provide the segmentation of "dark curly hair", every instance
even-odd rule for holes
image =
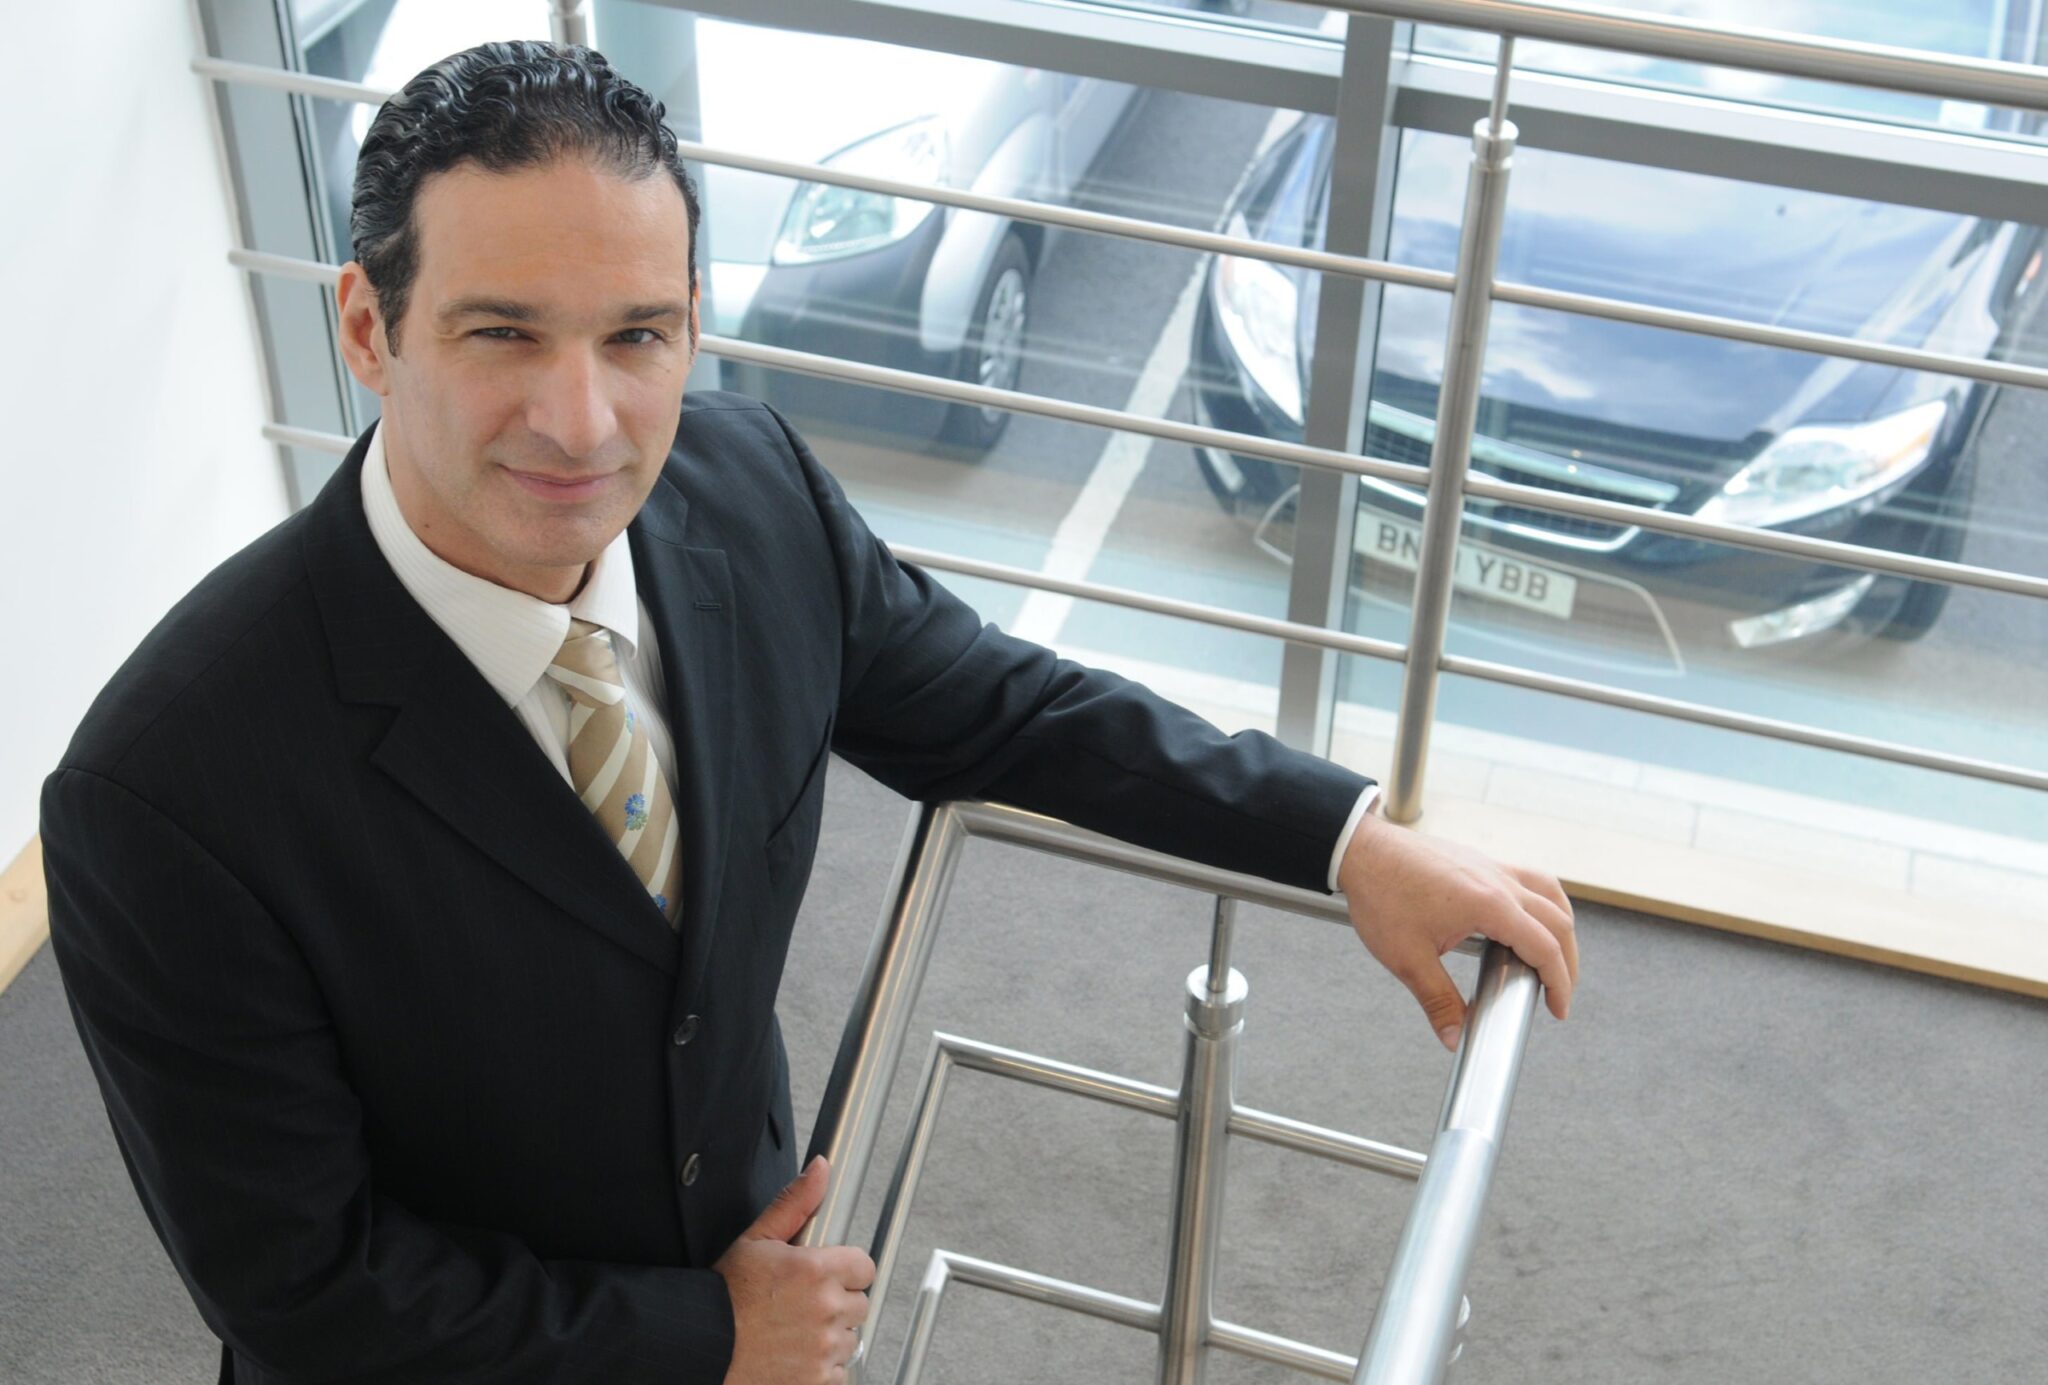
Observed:
[[[442,59],[420,72],[378,110],[362,144],[355,169],[350,227],[353,250],[383,308],[388,348],[398,354],[397,333],[419,265],[418,231],[412,211],[426,178],[469,160],[496,173],[543,165],[565,155],[580,155],[629,180],[666,170],[681,191],[687,207],[689,283],[694,292],[700,211],[697,189],[677,155],[675,135],[664,123],[665,106],[616,72],[601,54],[587,47],[528,40],[484,43]]]

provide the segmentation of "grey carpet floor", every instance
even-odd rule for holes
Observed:
[[[2035,1002],[1583,905],[1581,987],[1568,1024],[1539,1014],[1468,1287],[1474,1310],[1460,1381],[2031,1381],[2048,1379],[2041,1278],[2048,1270],[2048,1007]],[[46,948],[0,999],[0,1379],[13,1382],[210,1383],[217,1351],[134,1199]],[[930,1030],[948,1030],[1173,1087],[1179,1079],[1181,980],[1206,954],[1207,903],[1191,893],[1001,846],[972,844],[961,864],[876,1167],[894,1156]],[[1166,1121],[964,1072],[950,1091],[875,1353],[892,1367],[917,1278],[934,1245],[1156,1301],[1163,1287],[1173,1131]],[[1426,1148],[1449,1065],[1413,1003],[1344,930],[1251,909],[1240,926],[1236,962],[1251,984],[1238,1088],[1241,1104]],[[1231,1150],[1217,1311],[1231,1321],[1356,1353],[1413,1185],[1240,1141]],[[835,760],[823,840],[781,999],[800,1125],[814,1112],[909,805]],[[932,1382],[1150,1381],[1151,1340],[1132,1330],[961,1286],[949,1293],[925,1379]],[[1208,1374],[1217,1385],[1302,1378],[1217,1353]]]

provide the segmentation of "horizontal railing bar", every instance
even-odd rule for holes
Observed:
[[[1453,288],[1453,274],[1380,260],[1189,229],[1143,219],[930,184],[865,175],[826,166],[752,155],[679,140],[678,150],[684,157],[720,166],[834,185],[1061,227],[1152,242],[1193,251],[1267,261],[1320,272],[1337,273],[1373,281],[1448,292]]]
[[[1211,1321],[1206,1338],[1207,1345],[1252,1359],[1291,1368],[1320,1378],[1349,1382],[1356,1370],[1357,1358],[1223,1321]]]
[[[1953,126],[1878,124],[1854,113],[1757,105],[1729,95],[1517,67],[1512,81],[1518,146],[1716,178],[1728,178],[1972,217],[2029,222],[2039,220],[2042,148],[1996,131],[1980,132]],[[1393,125],[1465,140],[1488,108],[1496,70],[1493,61],[1426,52],[1409,53],[1396,61]]]
[[[704,336],[703,349],[735,359],[833,379],[1094,426],[1426,488],[1427,468],[1160,419],[1151,419],[1099,406],[1086,405],[753,343]],[[1465,492],[1545,511],[1611,520],[1627,525],[1759,551],[1808,558],[1864,570],[2048,599],[2048,578],[1717,521],[1613,501],[1576,496],[1472,473],[1467,478]]]
[[[949,1282],[957,1282],[1088,1315],[1156,1334],[1162,1313],[1158,1305],[1046,1275],[944,1249],[933,1250],[923,1283],[941,1293]],[[1214,1321],[1207,1330],[1207,1344],[1253,1359],[1297,1369],[1326,1379],[1349,1380],[1357,1362],[1355,1358],[1224,1321]]]
[[[1428,468],[1040,396],[706,334],[701,336],[701,350],[728,358],[821,377],[1109,429],[1426,488]],[[1502,481],[1476,473],[1468,476],[1465,492],[1549,512],[1581,516],[1759,551],[1807,558],[1852,568],[2037,598],[2048,598],[2048,578],[1733,524]],[[324,269],[330,284],[339,270],[308,261],[231,249],[229,262],[256,272],[284,273],[311,280],[315,269]],[[1395,658],[1397,646],[1381,642],[1383,649],[1344,648],[1373,657]]]
[[[932,1264],[943,1265],[947,1278],[1047,1305],[1064,1308],[1143,1330],[1157,1333],[1162,1313],[1158,1305],[975,1257],[939,1249],[932,1252]]]
[[[319,285],[332,289],[338,285],[339,267],[297,257],[232,247],[228,253],[229,264],[250,271]]]
[[[2048,772],[1992,761],[1926,750],[1901,744],[1579,680],[1447,653],[1440,662],[1444,672],[1646,712],[1674,719],[1907,765],[2038,790],[2048,790]]]
[[[678,139],[679,156],[705,164],[853,189],[1066,228],[1152,242],[1190,251],[1262,260],[1319,272],[1336,273],[1391,284],[1449,292],[1454,277],[1448,272],[1175,226],[1155,221],[908,180],[886,178],[820,164],[769,157]],[[373,87],[229,60],[198,58],[192,64],[194,72],[214,79],[339,100],[379,105],[394,93]]]
[[[1015,1080],[1172,1120],[1178,1113],[1178,1095],[1175,1090],[952,1034],[940,1033],[933,1037],[957,1066]]]
[[[2048,389],[2048,368],[1893,345],[1820,332],[1770,326],[1716,315],[1638,305],[1627,301],[1496,280],[1493,297],[1498,301],[1767,346],[1977,379],[1993,383]]]
[[[1277,618],[1256,616],[1199,603],[1073,579],[1060,578],[1026,569],[927,549],[891,544],[892,552],[903,559],[930,568],[1108,603],[1149,613],[1197,621],[1204,624],[1316,646],[1339,652],[1399,662],[1406,656],[1403,647],[1391,642]]]
[[[2048,577],[2040,576],[1867,547],[1836,540],[1751,528],[1615,501],[1572,495],[1468,472],[1465,494],[1548,512],[1597,519],[1666,534],[1741,547],[1752,551],[1803,558],[1883,574],[1933,581],[2037,599],[2048,598]]]
[[[992,406],[1060,421],[1132,432],[1162,440],[1223,449],[1295,465],[1312,466],[1409,485],[1427,486],[1427,467],[1272,439],[1021,392],[966,383],[928,375],[707,334],[700,339],[704,350],[730,359],[834,379],[919,394],[951,402]]]
[[[1170,1119],[1178,1115],[1178,1094],[1173,1089],[943,1032],[934,1039],[958,1066]],[[1419,1176],[1427,1157],[1418,1152],[1243,1106],[1235,1106],[1229,1121],[1230,1132],[1262,1143],[1361,1168],[1413,1179]]]
[[[1155,880],[1348,927],[1351,921],[1343,896],[1322,893],[1176,857],[1010,805],[977,800],[956,800],[952,805],[960,826],[969,836],[997,840]],[[1474,956],[1483,954],[1486,939],[1476,935],[1461,940],[1456,950]]]
[[[344,457],[354,444],[354,440],[345,436],[312,429],[267,422],[259,429],[263,439],[277,444]]]
[[[1951,755],[1765,717],[1447,654],[1440,663],[1444,671],[1691,722],[2028,788],[2048,789],[2048,773],[1981,759]],[[924,567],[1049,591],[1348,653],[1399,661],[1406,652],[1390,642],[1092,583],[1057,578],[1025,569],[892,543],[892,553]],[[262,430],[266,440],[343,454],[353,443],[349,438],[266,424]]]
[[[1419,1177],[1426,1164],[1426,1154],[1246,1107],[1234,1106],[1228,1126],[1230,1132],[1263,1143],[1369,1170],[1412,1179]]]
[[[1220,24],[1196,14],[1170,15],[1095,4],[1047,4],[1042,0],[843,0],[824,6],[813,0],[651,0],[657,4],[756,25],[797,30],[807,34],[867,40],[1001,63],[1010,67],[1053,69],[1069,75],[1273,107],[1328,113],[1335,111],[1344,38],[1305,27],[1239,22]]]
[[[215,81],[343,102],[380,105],[394,95],[395,91],[356,82],[259,64],[199,55],[190,60],[190,70]]]
[[[1311,0],[1327,8],[1676,60],[1886,89],[1957,100],[2048,111],[2048,73],[2020,64],[1989,59],[1927,54],[1901,48],[1585,6],[1538,3],[1534,0]]]

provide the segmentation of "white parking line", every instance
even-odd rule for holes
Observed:
[[[1055,531],[1041,573],[1069,580],[1086,578],[1128,496],[1142,472],[1155,439],[1141,434],[1116,431],[1109,437],[1089,477]],[[1197,261],[1122,409],[1143,417],[1163,415],[1187,367],[1190,355],[1193,314],[1207,261]],[[1034,589],[1027,594],[1008,632],[1020,638],[1049,646],[1057,640],[1074,605],[1074,597]],[[1226,209],[1236,202],[1258,157],[1297,117],[1293,111],[1275,110],[1224,205]],[[1221,230],[1221,218],[1211,230]]]

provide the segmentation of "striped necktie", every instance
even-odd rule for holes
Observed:
[[[573,788],[633,869],[672,929],[678,927],[681,852],[671,793],[644,724],[629,707],[608,628],[572,617],[569,634],[546,673],[570,695],[568,760]]]

